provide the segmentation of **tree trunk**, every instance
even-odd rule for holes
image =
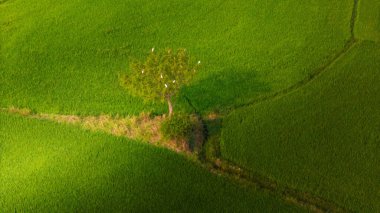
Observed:
[[[167,98],[168,107],[169,111],[169,115],[170,117],[173,113],[173,106],[171,101],[170,98]]]

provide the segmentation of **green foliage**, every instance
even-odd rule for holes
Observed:
[[[222,122],[222,118],[215,118],[211,119],[207,119],[205,120],[205,124],[207,131],[207,141],[204,142],[202,149],[201,155],[201,159],[212,161],[214,161],[219,158],[221,158],[220,147],[221,136]]]
[[[171,139],[189,139],[189,137],[193,129],[194,124],[193,120],[189,115],[181,113],[174,113],[173,115],[165,119],[166,120],[162,123],[161,130],[161,131],[164,137]]]
[[[221,157],[220,154],[220,137],[218,136],[212,136],[208,138],[208,139],[205,143],[202,149],[201,157],[205,160],[207,160],[212,162]]]
[[[379,71],[380,63],[380,45],[369,41],[357,45],[323,74],[305,87],[281,98],[265,102],[233,112],[223,121],[224,127],[222,133],[222,156],[256,172],[272,177],[279,182],[322,197],[354,211],[371,212],[380,212],[380,184],[379,180],[380,168],[380,75]]]
[[[239,187],[225,178],[215,176],[192,162],[172,151],[133,141],[101,134],[95,134],[73,127],[42,121],[21,118],[0,113],[0,212],[185,212],[190,210],[194,212],[243,212],[249,210],[259,212],[293,212],[297,209],[265,193]]]
[[[176,52],[169,48],[162,51],[154,51],[153,47],[148,57],[143,61],[134,60],[130,65],[130,72],[128,75],[124,75],[120,77],[121,84],[133,95],[141,97],[148,101],[166,101],[171,98],[177,96],[182,86],[188,85],[200,67],[200,61],[194,62],[190,57],[186,49],[178,49]]]

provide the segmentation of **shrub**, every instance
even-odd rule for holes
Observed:
[[[161,131],[164,137],[168,139],[189,139],[191,133],[193,128],[193,119],[188,115],[181,113],[174,113],[173,115],[166,118],[163,122],[161,126]]]

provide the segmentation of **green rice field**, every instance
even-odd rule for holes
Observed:
[[[154,1],[117,1],[100,1],[71,0],[60,3],[50,0],[10,0],[0,5],[1,47],[0,64],[2,75],[0,82],[0,105],[5,106],[13,105],[27,107],[39,111],[59,113],[92,114],[108,113],[115,114],[135,114],[143,110],[159,113],[163,111],[162,107],[149,104],[143,105],[141,100],[128,96],[118,84],[117,74],[126,70],[130,58],[138,58],[150,51],[152,47],[161,48],[168,47],[185,47],[202,61],[203,69],[193,85],[183,90],[183,95],[187,96],[198,110],[205,111],[223,110],[234,105],[248,102],[256,97],[282,89],[302,79],[342,49],[350,36],[349,25],[353,0],[315,1],[311,3],[299,0],[289,0],[281,2],[274,0],[259,0],[254,3],[248,0],[223,1],[187,0],[179,2],[174,0]]]
[[[247,209],[272,212],[283,211],[293,212],[298,210],[267,194],[243,188],[231,183],[225,178],[214,176],[185,158],[167,150],[125,139],[112,137],[103,134],[86,132],[73,127],[22,118],[12,115],[0,114],[0,206],[1,212],[99,212],[137,212],[144,211],[166,212],[189,211],[194,212],[243,211]]]
[[[345,57],[339,60],[322,76],[305,87],[286,96],[239,110],[231,114],[225,121],[225,126],[223,130],[222,153],[224,157],[237,162],[250,170],[258,172],[286,184],[302,190],[312,192],[356,211],[375,212],[380,211],[380,181],[380,107],[380,83],[380,75],[379,71],[380,63],[380,45],[368,41],[364,41],[357,45],[347,53]]]
[[[52,0],[0,0],[0,212],[303,212],[380,212],[380,1],[376,0],[229,0],[152,0],[70,0],[57,2]],[[120,85],[118,75],[128,73],[132,59],[143,59],[153,49],[169,48],[184,48],[201,63],[201,68],[192,83],[182,89],[174,102],[174,110],[196,115],[202,128],[197,151],[189,153],[164,146],[162,141],[155,145],[136,139],[118,136],[103,118],[134,119],[125,136],[136,134],[144,135],[139,126],[145,123],[131,116],[145,115],[148,119],[166,114],[168,108],[164,103],[144,102],[141,98],[133,96]],[[81,129],[81,125],[69,125],[82,116],[99,125],[98,131]],[[182,141],[171,141],[177,145]]]

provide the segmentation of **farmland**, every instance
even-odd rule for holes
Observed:
[[[379,144],[380,136],[380,112],[378,107],[380,103],[379,93],[380,87],[377,83],[380,79],[378,71],[380,59],[379,47],[371,42],[363,42],[352,49],[344,59],[340,60],[322,77],[303,89],[279,99],[262,103],[252,107],[234,112],[225,122],[223,152],[224,156],[237,161],[244,166],[306,191],[311,191],[329,199],[337,201],[356,210],[378,211],[380,207],[379,202],[378,181],[380,172],[379,163],[380,148]]]
[[[380,212],[380,94],[380,2],[375,0],[256,0],[207,1],[203,0],[162,0],[158,1],[138,0],[69,0],[62,2],[50,0],[0,0],[0,212],[121,212],[173,212],[247,212],[296,212],[301,211],[332,212]],[[147,102],[133,96],[119,84],[119,75],[128,73],[131,59],[144,59],[153,48],[158,50],[168,48],[184,48],[202,63],[194,81],[180,91],[179,97],[174,100],[175,110],[190,114],[199,119],[202,129],[199,150],[182,150],[165,144],[157,129],[158,123],[165,119],[167,108],[163,103]],[[156,142],[148,141],[155,136]]]
[[[4,212],[44,212],[58,211],[62,212],[75,211],[161,211],[177,211],[189,209],[205,212],[225,210],[229,211],[249,209],[255,210],[265,209],[269,211],[292,211],[297,210],[268,195],[242,188],[229,182],[224,178],[214,176],[185,158],[165,149],[159,149],[133,141],[108,136],[103,134],[86,132],[72,127],[22,118],[18,116],[0,114],[0,148],[0,209]]]
[[[60,3],[50,0],[17,0],[4,3],[0,6],[1,44],[1,56],[0,65],[3,76],[0,80],[0,105],[7,106],[27,107],[38,111],[71,114],[135,114],[143,110],[161,113],[164,107],[150,104],[143,105],[141,100],[129,96],[118,85],[117,74],[126,70],[130,58],[143,56],[152,48],[185,47],[202,61],[203,68],[194,85],[183,90],[183,95],[188,97],[199,111],[209,112],[217,109],[222,110],[235,105],[248,102],[256,97],[285,88],[305,77],[341,50],[350,36],[349,25],[353,1],[349,0],[320,1],[306,2],[298,0],[290,0],[279,3],[275,0],[267,1],[261,0],[254,3],[248,0],[222,1],[182,1],[166,0],[162,3],[147,1],[67,1]],[[183,108],[187,109],[186,103],[179,101]]]
[[[238,162],[251,170],[265,174],[279,181],[307,191],[311,191],[349,207],[354,210],[379,211],[380,207],[378,203],[380,195],[377,190],[380,186],[378,182],[380,172],[379,168],[380,114],[378,107],[380,103],[379,93],[380,87],[378,83],[380,76],[378,72],[380,65],[380,46],[375,42],[378,29],[372,28],[364,32],[368,21],[372,22],[365,12],[365,8],[374,12],[373,5],[369,9],[370,1],[364,2],[359,13],[358,29],[360,39],[365,39],[357,44],[331,66],[327,70],[325,74],[308,85],[301,89],[282,97],[257,104],[257,105],[234,112],[226,120],[224,135],[223,153],[225,157]]]

